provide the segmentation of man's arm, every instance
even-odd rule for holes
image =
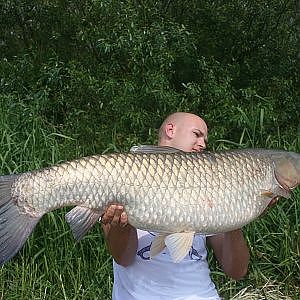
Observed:
[[[245,276],[247,272],[249,260],[249,251],[241,229],[237,229],[229,232],[208,237],[207,239],[209,244],[212,248],[216,257],[223,269],[225,273],[233,279],[238,280]]]
[[[225,273],[233,279],[238,280],[245,276],[247,272],[250,257],[248,248],[241,229],[237,229],[223,234],[214,235],[207,238],[208,242],[212,248],[217,259],[221,265]],[[276,195],[270,202],[268,206],[265,210],[261,215],[261,216],[265,215],[268,210],[276,204],[280,197]]]
[[[126,222],[128,222],[126,213],[124,211],[123,206],[119,205],[111,205],[105,212],[101,219],[102,226],[104,234],[109,251],[117,263],[125,267],[129,266],[133,261],[136,254],[138,242],[136,229]]]

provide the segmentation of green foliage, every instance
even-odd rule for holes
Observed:
[[[211,149],[246,147],[279,148],[300,151],[299,18],[299,1],[274,0],[270,1],[133,1],[98,0],[74,1],[62,0],[48,1],[9,0],[0,2],[0,165],[2,174],[27,171],[88,154],[128,150],[131,145],[139,143],[156,143],[158,129],[165,116],[174,111],[189,111],[202,115],[207,121],[210,129],[209,144]],[[0,295],[6,299],[84,299],[110,299],[112,279],[111,263],[98,228],[86,237],[83,242],[75,246],[63,220],[64,211],[52,213],[44,218],[20,255],[0,270]],[[299,283],[299,192],[290,202],[282,202],[265,217],[247,227],[246,232],[251,250],[252,261],[248,277],[240,282],[229,281],[212,261],[214,278],[221,293],[227,299],[246,286],[262,286],[269,278],[281,285],[285,295],[295,296],[299,290],[293,291]]]

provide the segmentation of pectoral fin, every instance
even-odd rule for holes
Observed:
[[[180,233],[176,233],[168,235],[165,239],[165,244],[167,247],[169,251],[173,261],[176,263],[180,262],[187,254],[191,248],[194,236],[194,232],[184,232]]]
[[[89,230],[99,219],[101,215],[100,211],[84,207],[78,206],[77,206],[67,213],[65,217],[71,228],[73,235],[76,240],[76,241],[80,241],[83,237]]]
[[[153,241],[150,248],[150,258],[152,258],[159,254],[159,253],[163,251],[163,250],[166,246],[165,243],[165,239],[167,235],[168,234],[160,234],[156,236]]]
[[[270,198],[270,200],[278,196],[280,196],[289,199],[291,197],[291,193],[290,190],[285,189],[280,186],[278,186],[272,191],[266,190],[262,190],[261,193],[261,195],[265,197]]]
[[[273,192],[266,190],[262,190],[261,193],[261,195],[265,197],[272,198],[275,196]]]

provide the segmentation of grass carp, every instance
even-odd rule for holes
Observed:
[[[67,213],[66,218],[76,239],[80,240],[97,221],[106,207],[112,203],[121,203],[128,215],[129,223],[136,228],[159,232],[151,248],[151,256],[155,256],[167,246],[175,263],[180,261],[189,250],[195,233],[211,234],[229,231],[240,228],[258,217],[265,209],[273,198],[277,196],[290,197],[291,190],[300,184],[300,154],[292,152],[260,149],[250,149],[216,152],[186,153],[170,147],[143,146],[135,148],[129,153],[116,153],[86,157],[42,169],[20,174],[0,176],[0,266],[12,258],[22,246],[42,216],[55,209],[66,206],[76,206]]]

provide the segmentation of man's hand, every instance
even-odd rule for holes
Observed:
[[[129,224],[128,223],[128,218],[123,206],[118,204],[110,204],[105,211],[100,220],[104,233],[104,234],[109,251],[117,263],[125,267],[129,266],[134,260],[136,254],[138,242],[136,229]]]
[[[274,206],[278,201],[280,197],[281,196],[277,196],[273,198],[272,199],[268,205],[267,209],[268,208],[270,208]]]
[[[273,198],[272,198],[270,202],[266,208],[262,213],[260,216],[261,217],[265,215],[268,211],[268,210],[274,206],[278,201],[280,197],[281,196],[277,196]]]
[[[110,224],[111,226],[115,226],[119,225],[121,227],[125,227],[128,223],[128,218],[123,206],[121,205],[115,204],[111,204],[106,210],[102,216],[100,222],[104,225]]]

